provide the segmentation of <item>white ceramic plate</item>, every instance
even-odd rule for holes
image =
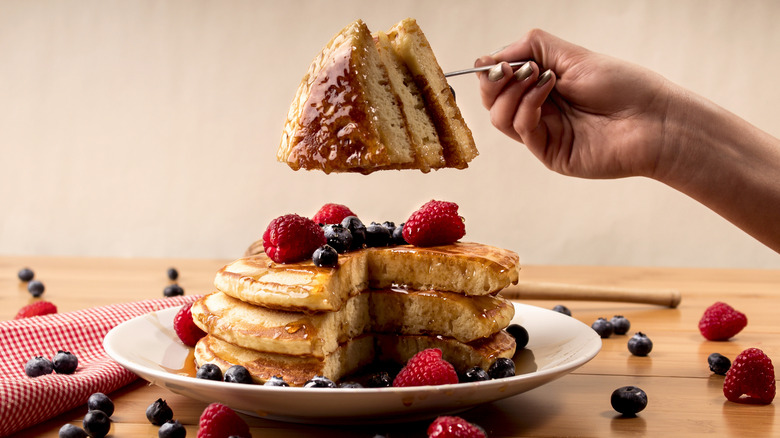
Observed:
[[[172,320],[179,308],[171,308],[141,316],[117,326],[106,335],[104,342],[105,350],[114,360],[146,380],[177,393],[205,402],[220,402],[247,414],[270,419],[293,422],[326,424],[409,421],[462,411],[478,405],[506,398],[535,388],[561,377],[591,360],[601,348],[601,339],[591,328],[568,316],[549,310],[515,303],[516,312],[513,322],[523,325],[529,333],[530,340],[526,349],[516,353],[517,376],[488,381],[435,386],[401,388],[353,389],[288,388],[226,383],[192,378],[184,372],[192,358],[191,350],[180,342],[172,327]]]

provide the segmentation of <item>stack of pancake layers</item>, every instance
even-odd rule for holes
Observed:
[[[423,248],[407,245],[363,249],[341,254],[336,268],[317,267],[310,260],[285,264],[275,263],[263,252],[236,260],[219,270],[215,279],[216,291],[199,299],[192,307],[193,320],[208,334],[195,346],[195,364],[214,363],[224,371],[234,364],[248,368],[255,382],[262,383],[277,375],[293,386],[300,386],[315,376],[324,376],[336,382],[373,362],[388,361],[403,364],[416,353],[428,348],[438,348],[460,374],[477,365],[487,370],[498,357],[512,358],[515,350],[515,341],[505,330],[515,314],[513,305],[496,293],[518,279],[518,256],[510,251],[477,243],[457,242],[450,245]]]

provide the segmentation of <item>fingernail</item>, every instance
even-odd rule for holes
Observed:
[[[489,70],[488,77],[488,78],[491,82],[495,82],[501,80],[504,76],[503,70],[502,68],[502,64],[497,64]]]
[[[514,78],[519,82],[523,81],[531,76],[533,72],[532,66],[530,62],[527,62],[517,70],[514,74]]]
[[[547,83],[552,77],[552,71],[548,69],[543,73],[540,75],[536,85],[538,87],[540,87]]]

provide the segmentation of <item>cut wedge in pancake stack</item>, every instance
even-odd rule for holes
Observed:
[[[333,268],[316,267],[311,261],[282,264],[273,262],[265,253],[239,259],[221,269],[216,276],[217,291],[197,301],[192,308],[193,319],[208,335],[197,344],[195,354],[197,364],[214,363],[224,370],[233,365],[242,365],[248,369],[256,382],[262,382],[280,375],[289,385],[300,386],[318,374],[336,381],[375,361],[392,361],[402,364],[417,352],[427,348],[440,348],[459,373],[477,365],[487,370],[498,357],[512,358],[515,350],[515,340],[503,330],[511,321],[515,311],[511,303],[495,294],[509,284],[517,281],[517,256],[509,251],[485,245],[458,242],[450,245],[421,248],[408,245],[362,249],[340,255],[339,267]]]
[[[450,88],[427,39],[414,19],[404,19],[387,32],[371,33],[363,20],[354,21],[333,37],[313,61],[301,82],[289,110],[276,158],[294,169],[317,169],[326,172],[358,172],[366,174],[377,170],[398,169],[418,169],[424,172],[445,167],[464,169],[478,154],[472,135],[463,118]]]

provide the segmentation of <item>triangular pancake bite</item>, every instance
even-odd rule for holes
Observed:
[[[276,159],[295,169],[320,170],[326,172],[358,172],[366,174],[377,170],[400,169],[418,169],[424,172],[443,167],[465,168],[478,153],[471,132],[465,124],[445,77],[426,38],[413,19],[405,19],[387,33],[379,32],[372,36],[363,20],[356,20],[336,34],[313,61],[302,81],[289,110]]]

